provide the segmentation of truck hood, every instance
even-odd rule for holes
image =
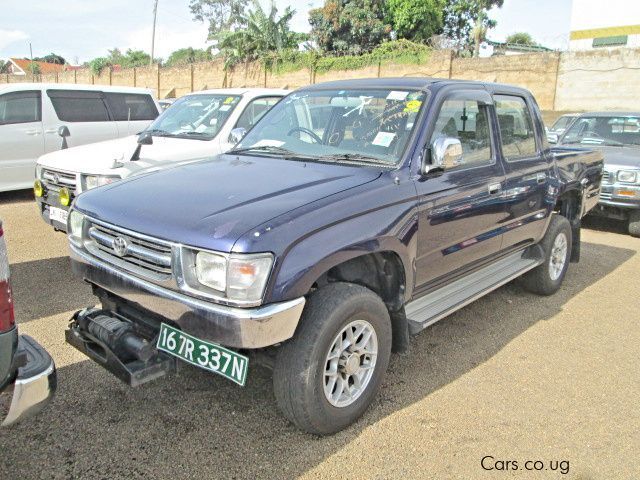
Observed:
[[[239,237],[259,225],[303,205],[374,180],[380,176],[381,171],[367,168],[260,157],[221,155],[215,158],[138,176],[81,194],[76,200],[75,208],[99,220],[154,237],[197,247],[229,253]]]
[[[598,147],[593,147],[589,146],[589,148],[602,152],[604,157],[605,167],[615,168],[616,167],[626,168],[631,167],[636,168],[640,168],[640,147],[612,147],[608,146]]]
[[[109,175],[118,174],[125,177],[134,172],[139,172],[152,168],[157,168],[171,162],[210,157],[221,153],[219,144],[216,138],[209,141],[193,139],[162,137],[153,137],[153,145],[142,145],[139,160],[133,162],[129,161],[137,147],[137,135],[90,144],[75,147],[46,154],[39,158],[38,164],[42,166],[72,172]]]

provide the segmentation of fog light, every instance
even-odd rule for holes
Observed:
[[[34,183],[34,193],[36,197],[43,197],[44,195],[44,187],[41,181],[37,179]]]
[[[64,187],[60,189],[59,194],[59,200],[61,205],[65,206],[69,206],[71,202],[71,194],[68,188]]]

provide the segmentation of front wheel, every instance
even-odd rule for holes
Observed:
[[[628,230],[630,234],[635,237],[640,237],[640,210],[634,210],[630,212],[628,224]]]
[[[545,255],[543,263],[534,269],[523,275],[522,282],[525,288],[534,293],[541,295],[550,295],[554,293],[559,289],[566,274],[571,256],[572,244],[572,232],[570,223],[566,218],[559,215],[554,215],[551,219],[546,233],[540,244]]]
[[[280,409],[289,420],[304,431],[318,435],[332,434],[345,428],[361,416],[374,398],[387,368],[391,351],[391,322],[386,306],[378,296],[367,288],[347,283],[334,283],[317,290],[310,297],[295,336],[281,347],[278,353],[274,370],[274,393]]]

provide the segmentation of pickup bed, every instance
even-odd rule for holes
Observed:
[[[602,154],[580,148],[549,148],[537,104],[528,91],[506,85],[431,79],[391,78],[343,81],[312,85],[290,94],[267,113],[233,150],[211,159],[119,182],[79,195],[71,211],[68,226],[73,269],[91,285],[102,306],[77,312],[66,334],[67,341],[132,386],[176,370],[176,358],[245,384],[249,358],[260,358],[273,366],[274,395],[283,414],[301,429],[316,434],[330,434],[346,427],[361,415],[375,396],[393,351],[407,351],[410,336],[518,276],[529,290],[548,296],[559,289],[570,262],[579,260],[581,218],[598,203],[603,161]]]

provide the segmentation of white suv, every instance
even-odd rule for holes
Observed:
[[[247,131],[274,105],[290,92],[286,90],[258,88],[236,88],[203,91],[187,95],[178,99],[144,131],[128,137],[54,152],[43,156],[38,161],[34,189],[42,218],[56,229],[66,231],[66,223],[69,207],[74,197],[84,191],[134,175],[214,156],[230,149],[238,140],[239,132]]]
[[[0,191],[5,191],[29,188],[33,185],[34,168],[37,160],[43,154],[70,147],[126,136],[144,129],[159,115],[160,109],[150,89],[68,84],[17,83],[0,85]]]

